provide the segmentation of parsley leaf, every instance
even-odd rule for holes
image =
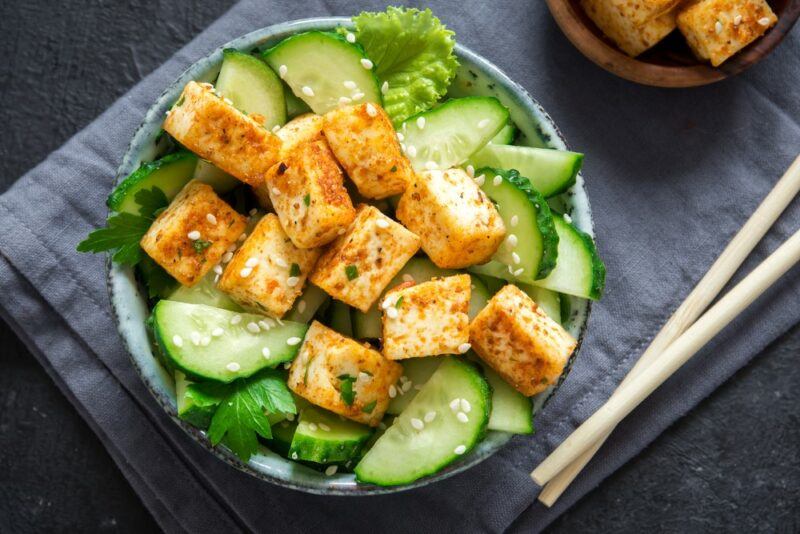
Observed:
[[[91,252],[95,253],[116,250],[111,259],[119,264],[134,265],[142,259],[142,251],[139,245],[141,239],[150,227],[152,221],[147,218],[127,213],[121,213],[108,218],[107,227],[98,229],[90,233],[88,237],[77,246],[77,252]]]
[[[198,239],[194,241],[193,240],[192,245],[194,249],[197,254],[202,254],[206,249],[213,244],[209,241]]]
[[[306,194],[303,198],[304,203],[306,207],[310,206],[310,194]]]
[[[401,306],[403,302],[404,298],[405,297],[401,295],[395,303],[394,307],[398,310]]]
[[[348,279],[348,280],[352,281],[353,280],[359,276],[358,270],[356,265],[347,265],[345,268],[345,273]]]
[[[148,256],[144,255],[138,266],[143,280],[148,290],[149,298],[167,298],[178,283],[172,276],[167,273],[164,269]]]
[[[258,449],[258,435],[268,439],[273,435],[266,413],[297,413],[293,398],[280,373],[270,369],[250,378],[236,381],[228,385],[228,389],[212,418],[208,433],[209,439],[213,445],[217,445],[224,439],[227,446],[243,461],[247,461]],[[204,386],[216,389],[218,385]],[[210,392],[219,394],[219,390]]]
[[[295,263],[292,263],[290,269],[290,273],[289,271],[290,276],[296,277],[300,275],[301,274],[301,270],[299,264]]]
[[[362,412],[364,413],[371,414],[375,408],[378,401],[374,400],[373,401],[367,404],[362,407]]]
[[[356,393],[353,389],[353,385],[356,379],[353,375],[343,374],[338,377],[340,381],[340,392],[342,400],[349,406],[355,401]]]
[[[136,192],[134,196],[134,200],[139,206],[139,213],[143,216],[149,218],[154,218],[169,205],[169,200],[163,191],[156,186],[151,189],[142,189]]]

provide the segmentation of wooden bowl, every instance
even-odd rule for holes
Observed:
[[[776,47],[790,30],[800,15],[800,0],[770,0],[769,3],[778,17],[778,23],[763,36],[715,69],[708,63],[700,61],[694,56],[680,32],[676,30],[654,47],[636,58],[631,58],[615,46],[589,18],[576,0],[547,0],[548,7],[560,28],[571,42],[589,59],[606,70],[628,80],[647,85],[663,87],[693,87],[712,83],[740,73],[758,62]]]

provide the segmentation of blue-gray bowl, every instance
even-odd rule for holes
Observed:
[[[470,468],[495,453],[510,439],[511,434],[492,432],[468,455],[436,474],[402,486],[380,487],[356,483],[353,475],[344,473],[329,476],[284,458],[264,447],[246,463],[241,462],[224,446],[212,447],[204,433],[178,418],[173,379],[160,365],[154,356],[144,324],[149,313],[145,291],[138,284],[131,268],[109,263],[108,287],[120,334],[131,356],[132,362],[157,401],[180,427],[217,457],[233,466],[270,483],[311,493],[335,495],[367,495],[389,493],[412,489],[443,479]],[[246,51],[270,46],[295,33],[311,30],[330,30],[338,26],[349,26],[348,18],[315,18],[284,23],[257,30],[232,41],[192,65],[164,91],[147,113],[142,124],[135,134],[119,168],[117,183],[141,164],[158,156],[155,140],[160,130],[165,114],[189,80],[213,81],[221,65],[223,48],[235,48]],[[494,95],[510,109],[512,119],[520,129],[521,143],[536,146],[567,149],[563,137],[550,117],[525,89],[514,82],[490,62],[465,47],[457,45],[456,50],[461,65],[450,92],[453,96],[476,95]],[[574,222],[587,233],[594,234],[589,204],[580,174],[576,184],[563,198],[563,208],[570,213]],[[584,332],[590,309],[588,301],[573,298],[571,318],[565,326],[580,341]],[[534,412],[540,411],[557,386],[535,397]],[[559,384],[570,370],[568,365]]]

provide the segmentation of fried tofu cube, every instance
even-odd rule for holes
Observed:
[[[215,94],[210,84],[201,84],[191,81],[185,87],[177,103],[169,112],[163,126],[178,142],[199,156],[242,181],[252,186],[260,185],[268,171],[278,160],[281,143],[280,138]]]
[[[379,424],[389,404],[389,389],[403,373],[402,366],[385,358],[367,344],[363,344],[342,335],[314,320],[308,331],[298,354],[290,367],[287,385],[296,394],[314,404],[350,419],[373,427]]]
[[[343,232],[355,217],[355,209],[344,185],[344,176],[326,141],[322,139],[299,144],[268,172],[266,181],[271,202],[288,236],[298,248],[314,248],[327,244]]]
[[[295,247],[288,238],[275,214],[267,214],[258,223],[228,264],[218,284],[218,288],[244,307],[279,318],[292,308],[294,301],[301,293],[307,277],[312,270],[321,252],[319,249],[302,249]]]
[[[635,6],[641,3],[647,3],[625,0],[581,0],[581,5],[586,13],[604,34],[610,38],[618,47],[631,57],[636,57],[657,44],[676,28],[676,9],[669,10],[658,16],[644,21]]]
[[[179,193],[170,204],[155,220],[140,242],[142,249],[155,261],[184,286],[192,286],[198,282],[218,263],[228,247],[235,243],[246,227],[246,218],[238,213],[218,196],[209,185],[196,181],[190,181]]]
[[[405,190],[413,173],[410,163],[402,152],[395,130],[387,114],[379,105],[372,103],[337,108],[324,115],[324,133],[333,151],[362,196],[367,198],[380,199],[399,194]]]
[[[696,56],[700,59],[710,61],[713,66],[718,66],[762,35],[777,22],[777,17],[765,0],[700,0],[681,10],[677,18],[677,24]]]
[[[360,205],[355,219],[344,234],[337,238],[321,256],[310,278],[311,282],[333,297],[366,313],[392,279],[417,251],[420,244],[419,237],[388,217],[372,206]]]
[[[408,228],[421,237],[423,249],[439,268],[461,268],[487,262],[500,246],[506,231],[504,224],[493,203],[467,173],[460,169],[456,168],[444,171],[437,170],[420,172],[400,199],[396,212],[398,219]]]
[[[382,304],[383,312],[383,355],[391,360],[448,354],[460,354],[469,349],[469,319],[468,314],[471,291],[471,278],[466,273],[437,279],[415,285],[410,281],[388,291]]]
[[[525,396],[535,395],[557,382],[577,344],[574,338],[556,322],[548,317],[540,307],[524,292],[514,285],[510,284],[505,286],[488,302],[486,306],[473,320],[470,326],[470,342],[475,352],[507,382]]]

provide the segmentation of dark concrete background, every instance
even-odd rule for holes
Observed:
[[[560,518],[551,528],[551,532],[735,531],[800,532],[800,395],[796,386],[800,381],[800,326],[773,345],[636,458]],[[233,0],[127,0],[77,0],[12,2],[0,1],[0,124],[4,125],[0,146],[0,192],[94,118],[126,90],[227,9]],[[0,532],[106,531],[147,532],[157,528],[98,440],[11,331],[0,322]]]

